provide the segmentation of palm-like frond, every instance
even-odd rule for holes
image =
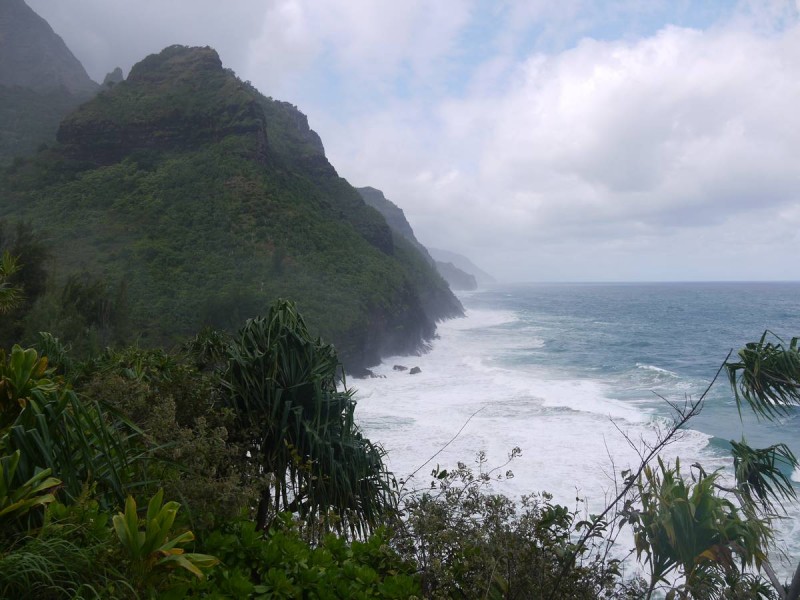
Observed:
[[[257,462],[260,473],[272,476],[271,502],[275,511],[292,510],[305,518],[326,520],[330,510],[336,513],[335,519],[326,522],[332,526],[363,533],[394,506],[395,499],[391,476],[384,467],[382,450],[363,437],[354,422],[355,403],[350,391],[336,388],[341,367],[333,347],[311,337],[306,325],[293,303],[281,300],[272,306],[267,317],[249,320],[231,346],[225,382],[231,404],[238,417],[240,430],[253,432],[249,440],[250,454]]]
[[[725,364],[740,412],[744,400],[758,417],[772,420],[789,414],[792,409],[800,404],[800,351],[797,337],[791,339],[789,346],[785,347],[782,340],[766,330],[759,341],[748,343],[738,352],[739,360]],[[767,341],[771,334],[777,342]]]
[[[798,466],[797,459],[789,448],[784,444],[774,445],[764,449],[753,449],[743,441],[739,443],[731,441],[737,487],[747,502],[751,504],[759,503],[765,510],[774,510],[775,506],[782,506],[782,500],[792,500],[797,496],[792,483],[780,467],[783,466],[791,471]]]
[[[0,315],[16,308],[22,298],[22,291],[19,287],[12,284],[9,280],[12,276],[20,270],[20,266],[15,258],[7,250],[0,257]]]
[[[681,477],[679,461],[672,468],[658,458],[658,469],[647,467],[637,485],[643,507],[632,514],[637,556],[644,554],[651,571],[651,591],[657,582],[667,581],[670,573],[678,571],[692,589],[702,580],[715,573],[722,575],[740,573],[737,564],[759,567],[766,558],[765,549],[771,540],[772,533],[765,520],[753,514],[743,514],[731,501],[717,494],[719,473],[703,474],[693,483]]]
[[[97,483],[101,498],[111,505],[123,501],[126,495],[126,489],[136,451],[130,442],[138,433],[133,426],[103,410],[98,403],[87,402],[51,377],[46,358],[40,358],[34,350],[15,346],[7,360],[4,353],[0,351],[0,405],[3,409],[0,431],[0,451],[9,454],[19,451],[20,457],[14,480],[21,484],[33,477],[40,469],[48,469],[62,481],[64,491],[68,496],[77,497],[89,479]]]

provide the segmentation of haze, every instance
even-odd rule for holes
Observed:
[[[331,162],[354,186],[375,186],[403,208],[421,243],[460,252],[497,277],[507,280],[797,280],[800,270],[795,254],[800,236],[800,22],[797,2],[565,1],[505,2],[459,0],[386,2],[359,0],[244,0],[222,3],[212,0],[26,0],[55,29],[97,82],[117,65],[126,73],[134,63],[170,44],[209,45],[218,50],[225,64],[266,94],[297,104],[323,139]]]

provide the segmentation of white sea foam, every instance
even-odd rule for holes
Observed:
[[[650,371],[676,378],[680,376],[676,373],[653,365],[638,363],[636,363],[636,367],[639,369]]]
[[[438,464],[447,468],[460,461],[471,465],[478,451],[486,452],[490,467],[502,465],[511,449],[519,446],[523,453],[508,466],[515,476],[493,485],[495,490],[515,497],[540,491],[552,492],[555,501],[574,507],[576,497],[584,498],[586,511],[602,510],[621,470],[637,465],[640,457],[631,446],[653,443],[668,421],[657,413],[652,388],[680,400],[692,385],[676,374],[653,365],[639,364],[632,372],[607,379],[560,371],[551,367],[523,362],[517,366],[497,359],[515,349],[536,348],[536,330],[509,311],[469,310],[466,318],[443,323],[429,353],[419,357],[390,357],[372,371],[382,377],[351,382],[357,389],[357,417],[366,434],[388,451],[388,466],[403,480],[416,471],[407,488],[427,487],[431,470]],[[678,455],[685,470],[697,460],[710,472],[718,468],[730,469],[730,457],[709,445],[709,435],[687,429],[661,455],[672,463]],[[790,506],[790,519],[779,524],[780,536],[795,556],[800,550],[800,507]],[[395,364],[420,367],[420,374],[392,370]],[[780,576],[790,573],[791,565],[778,566]],[[630,539],[622,537],[622,547],[630,547]],[[800,482],[800,469],[792,477]],[[617,395],[623,387],[624,399]]]
[[[521,447],[523,454],[510,465],[516,477],[501,484],[499,491],[514,495],[549,490],[559,502],[573,503],[576,492],[586,497],[594,509],[604,504],[606,491],[612,487],[614,474],[637,463],[638,457],[621,431],[637,444],[655,440],[657,423],[652,412],[636,403],[614,399],[611,388],[600,380],[567,378],[563,374],[532,365],[513,368],[495,366],[492,356],[519,343],[521,334],[507,328],[492,330],[517,320],[510,311],[469,310],[467,318],[443,324],[430,352],[420,357],[391,357],[373,371],[382,378],[355,381],[359,403],[358,418],[367,435],[385,446],[389,464],[398,477],[406,477],[439,451],[434,460],[415,476],[420,485],[436,464],[446,466],[461,461],[469,463],[478,451],[486,451],[491,465],[501,464],[512,447]],[[670,455],[683,455],[694,461],[707,445],[708,436],[688,430],[670,450]],[[418,375],[392,369],[393,364],[421,367]],[[442,451],[463,425],[463,431]]]

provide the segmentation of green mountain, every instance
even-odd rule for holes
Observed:
[[[230,329],[240,326],[245,318],[263,312],[275,297],[293,298],[313,329],[335,345],[351,372],[377,362],[381,355],[416,351],[435,331],[435,321],[459,315],[464,311],[447,286],[415,248],[391,230],[382,216],[364,203],[357,191],[338,175],[326,158],[319,136],[309,128],[307,118],[292,105],[265,97],[224,67],[213,49],[173,46],[134,65],[127,79],[102,92],[67,117],[59,126],[58,144],[8,168],[0,177],[0,219],[29,220],[50,242],[60,280],[85,270],[125,289],[132,327],[144,345],[171,343],[207,324]]]
[[[40,17],[21,0],[1,0],[0,5],[0,114],[0,165],[9,163],[14,156],[30,154],[41,144],[52,142],[61,119],[74,108],[91,97],[98,90],[98,85],[90,79],[82,65],[44,19]]]
[[[394,232],[407,240],[418,250],[447,283],[452,290],[473,290],[477,288],[476,278],[471,274],[462,270],[451,262],[435,260],[431,255],[426,247],[417,240],[412,228],[406,218],[403,210],[391,201],[387,199],[382,191],[371,187],[357,188],[366,203],[380,212]]]

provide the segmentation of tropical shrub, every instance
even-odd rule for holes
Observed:
[[[229,438],[233,422],[233,412],[223,405],[218,381],[214,374],[199,372],[192,360],[179,353],[169,354],[163,351],[129,348],[118,351],[108,351],[83,368],[76,388],[82,396],[110,406],[136,425],[143,432],[138,441],[146,450],[148,461],[140,461],[140,480],[145,483],[142,493],[154,493],[163,486],[166,496],[180,500],[195,528],[210,528],[216,523],[238,514],[253,501],[254,491],[243,481],[241,451]]]
[[[281,300],[274,303],[266,317],[248,320],[230,346],[228,368],[223,377],[228,402],[236,416],[235,434],[250,463],[250,476],[262,480],[256,521],[260,529],[266,528],[271,517],[283,511],[295,512],[309,524],[319,523],[322,528],[364,534],[393,512],[395,501],[393,479],[383,466],[383,450],[363,437],[354,420],[355,403],[350,390],[338,390],[338,379],[343,376],[334,347],[313,338],[293,303]]]
[[[626,519],[633,525],[637,558],[644,556],[651,573],[647,597],[651,597],[658,584],[665,584],[669,597],[711,598],[726,589],[730,593],[753,592],[753,598],[770,597],[769,588],[744,571],[746,567],[759,568],[766,558],[765,549],[771,541],[771,531],[766,521],[751,513],[747,513],[719,493],[719,472],[708,474],[701,470],[692,482],[681,475],[679,459],[672,468],[658,458],[658,469],[647,467],[637,485],[642,509],[630,511]],[[672,586],[672,572],[677,572],[680,584]]]
[[[112,505],[124,498],[137,450],[130,442],[138,433],[126,423],[103,411],[99,403],[85,402],[61,382],[51,378],[45,357],[39,357],[35,350],[14,346],[9,357],[0,349],[0,454],[9,455],[19,451],[19,459],[15,472],[15,480],[19,486],[32,478],[42,469],[48,469],[62,481],[61,493],[73,498],[79,496],[88,480],[93,482],[106,505]]]
[[[205,571],[220,562],[214,556],[197,553],[186,553],[183,546],[195,540],[192,531],[187,531],[177,534],[173,533],[173,527],[180,505],[175,501],[163,503],[163,490],[159,490],[150,500],[143,522],[144,529],[142,530],[135,500],[130,495],[126,500],[124,512],[116,514],[113,518],[113,526],[118,539],[122,546],[127,562],[132,585],[138,589],[145,589],[150,592],[171,587],[172,571],[176,569],[182,569],[202,579]]]
[[[601,535],[593,536],[596,542],[579,550],[573,542],[586,523],[578,512],[552,502],[552,497],[545,493],[522,498],[518,503],[489,489],[492,479],[485,467],[485,455],[478,454],[479,474],[462,462],[453,470],[434,469],[430,490],[409,494],[401,505],[405,517],[397,545],[405,557],[418,563],[422,579],[423,596],[427,598],[496,598],[519,599],[552,597],[582,599],[640,597],[642,589],[640,581],[623,582],[618,560],[609,557]]]
[[[222,563],[210,573],[207,581],[194,582],[194,593],[202,598],[283,599],[303,598],[314,599],[388,598],[405,599],[421,597],[419,581],[414,565],[403,559],[392,547],[388,531],[378,529],[367,539],[350,543],[332,534],[324,535],[318,544],[311,544],[303,538],[301,529],[287,512],[277,518],[268,532],[259,531],[252,521],[232,522],[221,530],[211,533],[204,542],[204,549],[220,558]]]

